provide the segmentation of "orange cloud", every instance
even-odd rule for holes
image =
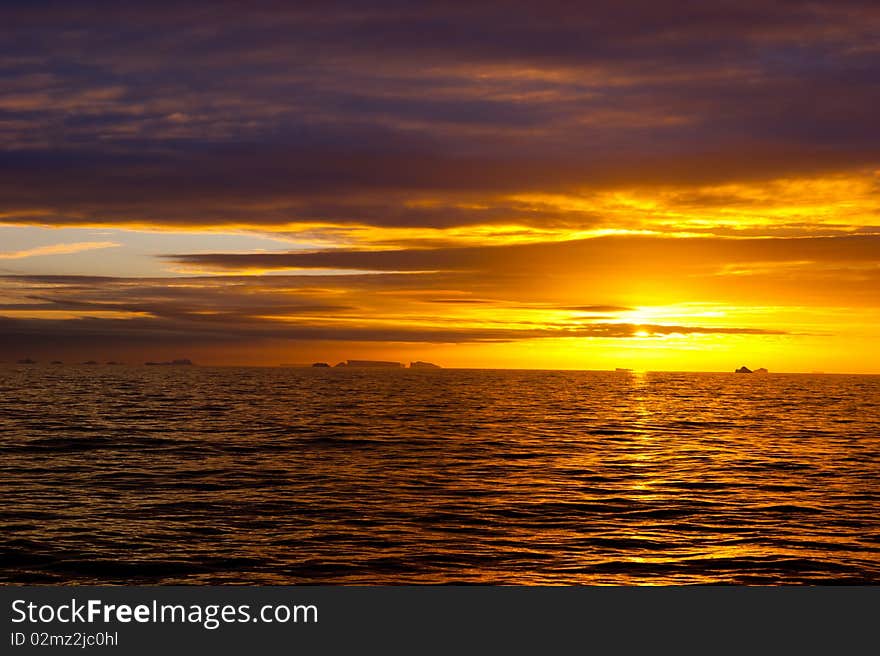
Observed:
[[[115,242],[103,241],[105,242],[84,242],[61,244],[57,244],[16,251],[0,253],[0,259],[21,259],[39,256],[70,254],[86,251],[117,247],[122,245]]]

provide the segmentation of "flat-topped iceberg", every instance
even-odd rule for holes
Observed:
[[[404,368],[403,364],[399,362],[364,360],[348,360],[344,363],[340,363],[335,366],[342,366],[360,368]]]

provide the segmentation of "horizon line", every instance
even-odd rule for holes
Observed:
[[[462,366],[410,367],[401,362],[401,367],[363,367],[339,366],[316,367],[311,364],[286,363],[270,364],[236,363],[209,363],[203,364],[192,362],[184,367],[219,368],[315,369],[351,369],[377,371],[394,371],[416,369],[423,371],[452,370],[481,371],[532,371],[637,374],[660,373],[679,373],[736,374],[735,369],[727,370],[654,369],[624,368],[619,369],[587,368],[500,367],[494,366]],[[23,366],[87,366],[91,368],[105,366],[136,368],[150,366],[146,362],[132,363],[122,361],[90,362],[66,362],[47,359],[43,361],[23,362],[0,360],[0,365]],[[757,374],[758,376],[775,375],[844,375],[877,376],[880,372],[824,371],[771,371]]]

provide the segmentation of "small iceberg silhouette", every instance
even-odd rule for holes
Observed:
[[[145,365],[152,366],[191,366],[195,364],[189,359],[176,359],[169,361],[157,362],[151,361],[145,362]]]
[[[768,369],[762,367],[755,370],[754,371],[745,366],[743,366],[735,370],[735,373],[748,374],[753,374],[751,373],[760,374],[765,374],[769,373]]]

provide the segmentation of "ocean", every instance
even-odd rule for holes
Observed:
[[[880,376],[475,370],[418,370],[0,365],[0,581],[7,583],[88,584],[810,584],[880,583]]]

